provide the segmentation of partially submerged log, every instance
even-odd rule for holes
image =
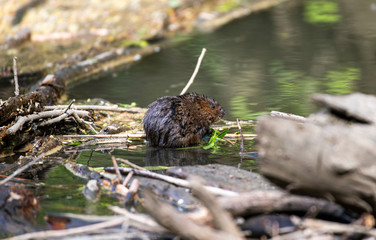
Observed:
[[[36,89],[36,90],[27,94],[12,97],[5,101],[0,106],[0,125],[2,126],[0,129],[0,148],[1,150],[0,155],[12,155],[17,148],[34,139],[37,134],[34,130],[28,131],[27,134],[13,134],[16,132],[11,128],[16,118],[26,118],[25,116],[41,111],[45,105],[55,104],[60,96],[65,92],[65,84],[63,78],[56,77],[53,75],[48,75],[43,80]]]
[[[315,101],[325,104],[329,109],[329,113],[334,113],[337,118],[343,116],[345,120],[350,120],[353,124],[317,124],[311,121],[303,123],[282,119],[269,117],[261,117],[256,128],[258,135],[258,147],[260,158],[260,169],[262,173],[275,183],[293,192],[321,197],[344,205],[356,211],[376,214],[376,129],[374,125],[358,123],[373,123],[376,109],[376,98],[359,94],[354,95],[342,96],[314,95]]]

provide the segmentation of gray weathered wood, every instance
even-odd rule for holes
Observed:
[[[335,201],[362,211],[375,212],[376,202],[376,128],[371,125],[357,124],[349,125],[321,126],[308,122],[304,124],[282,119],[267,117],[262,117],[259,121],[256,129],[258,136],[258,149],[260,157],[260,169],[263,174],[276,183],[292,191],[320,197]]]

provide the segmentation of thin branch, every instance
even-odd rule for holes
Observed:
[[[231,139],[238,139],[240,137],[244,139],[251,140],[257,137],[257,134],[242,134],[242,136],[239,136],[239,134],[226,134],[226,136],[224,137]]]
[[[307,212],[310,208],[314,207],[319,210],[319,213],[335,217],[339,217],[343,216],[344,210],[342,207],[334,203],[329,202],[325,200],[309,197],[294,195],[278,190],[254,190],[254,191],[242,193],[235,197],[221,197],[217,199],[218,203],[225,209],[235,216],[245,216],[261,214],[267,212],[298,212],[302,211]]]
[[[118,163],[117,165],[116,158],[113,156],[111,157],[113,165],[115,169],[116,175],[117,173],[118,181],[120,184],[123,178],[118,168]]]
[[[242,128],[241,127],[238,119],[237,118],[237,123],[239,131],[241,137],[240,152],[241,153],[245,152],[244,151],[244,137],[242,132]]]
[[[120,161],[126,164],[135,169],[146,171],[147,171],[151,172],[150,171],[133,163],[128,160],[119,158],[115,159],[119,161]]]
[[[18,96],[19,94],[19,87],[18,80],[17,65],[17,57],[14,57],[13,60],[13,71],[14,75],[15,91],[15,96]]]
[[[22,167],[18,169],[9,176],[0,182],[0,186],[13,179],[13,178],[27,169],[42,158],[45,156],[43,155],[41,155],[39,156],[27,164]]]
[[[191,188],[191,184],[188,181],[170,176],[164,175],[149,171],[134,169],[129,168],[119,167],[119,171],[122,173],[127,173],[131,171],[135,174],[140,176],[147,177],[164,181],[173,184],[177,186],[188,188]],[[237,196],[240,194],[239,193],[232,191],[215,187],[209,186],[204,186],[205,190],[210,192],[216,195],[225,196]],[[106,166],[105,171],[114,171],[114,167],[107,167]]]
[[[270,116],[275,117],[286,119],[293,120],[299,122],[303,122],[303,123],[307,121],[307,118],[306,118],[302,116],[292,114],[281,112],[275,111],[271,111],[270,114]]]
[[[70,109],[85,110],[92,110],[105,111],[124,112],[133,113],[137,113],[144,110],[144,109],[136,107],[131,107],[130,109],[118,107],[117,105],[113,106],[106,106],[86,105],[74,105],[70,107],[72,108]],[[53,106],[45,106],[44,109],[47,110],[54,110],[63,109],[67,108],[68,105],[57,105]]]
[[[129,172],[123,182],[123,184],[125,187],[133,176],[135,174],[133,172]]]
[[[134,133],[136,134],[111,134],[105,135],[107,134],[102,134],[92,135],[94,134],[88,135],[58,135],[55,137],[64,138],[129,138],[127,137],[136,138],[144,138],[145,136],[145,134],[140,134]]]
[[[129,212],[127,209],[118,207],[119,206],[109,206],[108,208],[114,212],[123,216],[127,219],[127,223],[137,228],[148,231],[153,232],[161,233],[165,233],[169,232],[169,231],[160,225],[153,219],[148,215],[144,214],[137,214]]]
[[[10,135],[14,134],[16,132],[21,129],[24,124],[29,121],[32,121],[43,118],[56,117],[60,116],[64,114],[64,110],[54,110],[56,111],[51,111],[37,112],[39,113],[19,117],[16,123],[11,127],[7,130],[7,134]],[[69,115],[74,111],[80,116],[82,117],[87,116],[89,116],[89,112],[85,111],[76,110],[68,110]]]
[[[218,240],[233,239],[244,239],[233,235],[230,233],[218,230],[215,230],[208,226],[199,224],[195,222],[190,219],[184,214],[180,213],[170,205],[162,202],[155,197],[150,191],[143,191],[144,201],[144,207],[148,212],[157,222],[171,231],[179,235],[184,239],[210,240],[214,239]]]
[[[325,220],[309,219],[305,219],[301,220],[292,218],[293,222],[298,225],[302,229],[307,229],[315,231],[322,233],[343,234],[352,234],[356,233],[361,234],[368,236],[376,237],[376,231],[375,229],[371,229],[361,225],[349,224],[338,223],[326,221]]]
[[[67,107],[64,112],[65,114],[68,110],[68,108],[69,110],[72,105],[76,100],[74,98]]]
[[[240,239],[244,237],[239,228],[237,227],[229,213],[222,208],[218,203],[214,195],[210,194],[203,186],[201,179],[198,177],[190,177],[189,181],[192,187],[192,192],[203,204],[209,211],[212,216],[213,221],[215,226],[219,229],[230,234],[235,236]]]
[[[61,121],[70,116],[70,114],[66,112],[63,112],[60,116],[53,118],[49,120],[43,122],[38,125],[40,126],[45,126],[60,122]]]
[[[223,140],[231,144],[231,145],[235,145],[233,144],[235,143],[230,140],[226,138],[222,138]]]
[[[195,69],[189,81],[185,87],[180,94],[181,95],[183,95],[188,89],[193,82],[198,72],[203,58],[205,54],[206,50],[207,49],[203,48],[201,54],[199,58]]]
[[[80,125],[84,127],[87,126],[93,131],[93,132],[98,133],[94,128],[92,125],[93,125],[93,123],[86,121],[85,121],[79,117],[77,113],[74,111],[73,110],[72,114],[75,119]]]
[[[7,240],[18,240],[37,239],[57,237],[65,237],[70,235],[79,234],[96,231],[100,229],[108,228],[110,227],[114,227],[120,225],[125,221],[124,217],[120,217],[115,219],[102,222],[88,225],[80,227],[73,228],[61,230],[51,230],[29,233],[10,238]]]

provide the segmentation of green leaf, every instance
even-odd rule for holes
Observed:
[[[78,141],[74,142],[69,142],[68,145],[73,146],[78,146],[84,143],[80,142],[82,141]]]

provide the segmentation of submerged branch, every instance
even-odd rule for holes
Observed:
[[[33,160],[22,167],[18,169],[9,176],[0,182],[0,186],[13,179],[13,178],[27,169],[42,158],[45,156],[43,155],[41,155],[39,156]]]
[[[132,171],[137,175],[145,177],[147,177],[160,180],[182,187],[191,188],[191,184],[188,181],[169,176],[164,175],[149,171],[134,169],[129,168],[119,167],[120,172],[125,173]],[[232,191],[219,188],[210,186],[204,186],[205,190],[207,191],[217,195],[226,196],[237,196],[240,194],[239,193]],[[113,171],[116,170],[112,167],[107,167],[106,166],[105,171]]]
[[[88,225],[80,227],[72,228],[61,230],[51,230],[29,233],[10,238],[7,240],[18,240],[37,239],[46,238],[59,237],[63,237],[76,234],[92,232],[102,229],[106,228],[113,227],[120,225],[125,221],[124,217],[118,217],[118,218],[98,223]]]

